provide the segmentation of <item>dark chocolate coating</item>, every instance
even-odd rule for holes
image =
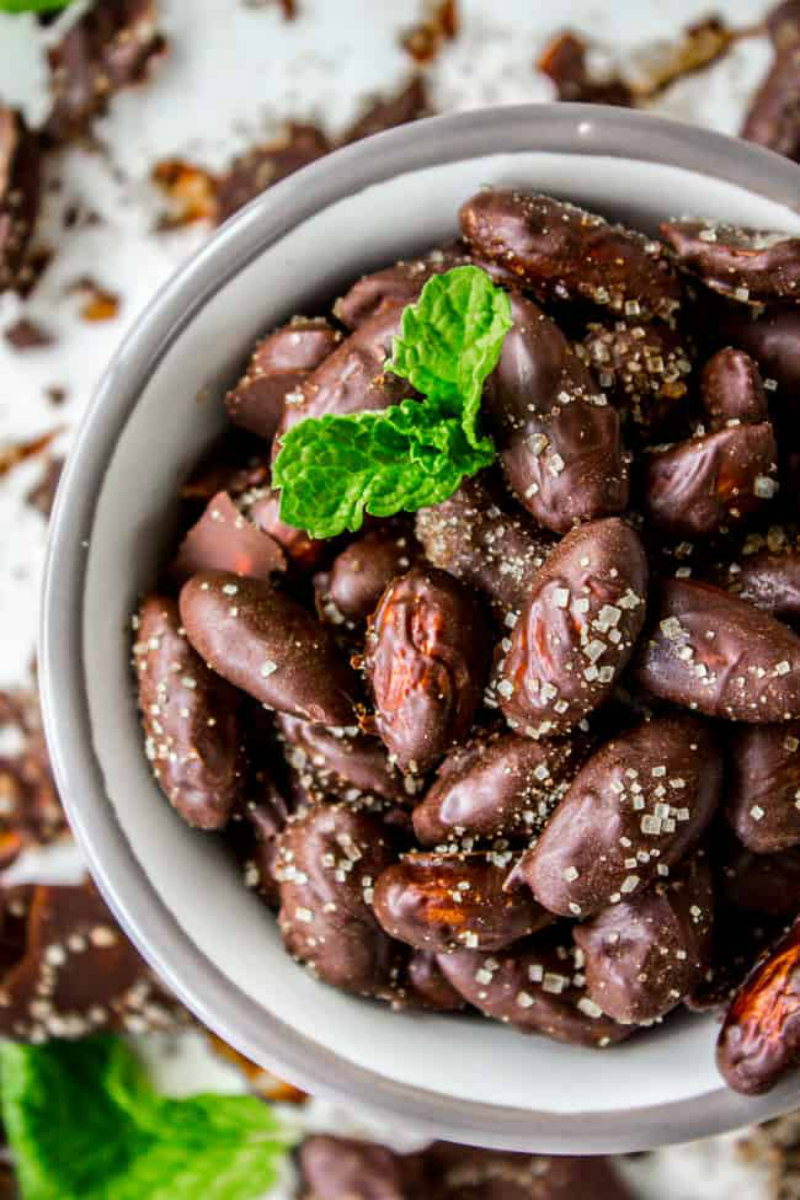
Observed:
[[[302,387],[310,372],[317,368],[342,340],[342,335],[321,318],[296,318],[260,341],[254,349],[244,375],[224,398],[229,417],[234,423],[270,441],[277,430],[285,403],[290,404],[302,395]]]
[[[265,582],[221,572],[204,572],[192,577],[183,587],[180,597],[180,614],[191,644],[213,671],[267,706],[311,722],[338,727],[355,724],[354,706],[357,694],[355,676],[341,657],[331,634],[294,600]]]
[[[441,953],[465,947],[484,950],[495,950],[510,945],[550,923],[553,918],[522,891],[507,893],[503,889],[511,855],[412,852],[385,870],[375,883],[374,909],[377,919],[390,936],[417,949]]]
[[[248,516],[255,525],[269,535],[280,547],[296,569],[302,572],[314,571],[330,553],[330,543],[311,538],[306,532],[289,525],[282,521],[280,515],[280,494],[277,490],[269,488],[259,488],[245,496]]]
[[[221,491],[211,499],[199,520],[184,536],[171,569],[172,575],[181,583],[200,571],[216,570],[268,580],[273,572],[285,570],[286,560],[280,545],[267,533],[245,517],[226,491]]]
[[[329,571],[314,578],[319,618],[335,625],[346,623],[357,625],[365,621],[375,610],[384,591],[396,577],[407,572],[419,556],[419,548],[415,538],[408,528],[394,526],[367,532],[352,542],[334,559]]]
[[[300,1170],[305,1187],[301,1195],[303,1200],[409,1200],[413,1195],[424,1196],[426,1181],[422,1164],[417,1164],[416,1156],[402,1156],[386,1147],[370,1142],[321,1134],[316,1134],[304,1139],[298,1151]]]
[[[721,584],[733,595],[776,617],[790,621],[800,620],[800,548],[790,543],[774,551],[766,547],[753,554],[742,554],[718,576]]]
[[[660,717],[613,738],[586,761],[537,842],[527,851],[515,873],[514,886],[524,880],[542,905],[558,915],[586,917],[641,892],[664,876],[696,844],[710,822],[719,799],[722,780],[722,758],[707,726],[690,717]]]
[[[512,734],[499,734],[479,739],[467,746],[454,749],[440,766],[435,782],[414,811],[414,831],[422,845],[433,846],[467,837],[528,837],[543,826],[556,804],[565,793],[581,761],[580,747],[571,741],[539,742]]]
[[[486,386],[487,414],[498,446],[503,471],[519,503],[542,525],[560,534],[568,531],[576,522],[622,512],[627,507],[629,491],[628,463],[621,444],[619,414],[612,408],[564,335],[536,304],[514,292],[512,299],[513,328],[506,336],[498,363]]]
[[[629,420],[625,431],[630,434],[630,425],[642,435],[653,436],[687,407],[688,387],[686,381],[692,370],[692,357],[684,337],[668,325],[661,323],[644,323],[629,319],[605,323],[590,323],[582,341],[575,346],[581,360],[594,371],[600,387]]]
[[[461,233],[477,252],[513,271],[541,300],[582,299],[625,315],[670,317],[680,305],[680,284],[661,244],[639,232],[608,223],[605,219],[560,199],[508,189],[487,189],[476,194],[460,208]]]
[[[781,390],[791,395],[800,391],[800,309],[785,305],[775,305],[756,311],[740,308],[721,314],[719,324],[723,336],[756,360],[764,378],[775,380]]]
[[[40,152],[37,138],[29,132],[21,115],[14,110],[0,103],[0,292],[19,287],[23,281],[21,277],[25,254],[38,212],[40,196]]]
[[[753,305],[774,301],[797,299],[800,285],[800,239],[784,234],[694,220],[664,221],[660,226],[661,235],[671,248],[680,267],[698,278],[710,289],[738,302]]]
[[[732,421],[750,424],[758,424],[769,419],[767,398],[758,368],[753,359],[742,350],[726,347],[716,353],[708,360],[703,368],[700,380],[700,397],[712,431],[723,429]]]
[[[690,864],[646,892],[608,908],[575,929],[575,942],[585,955],[583,967],[588,995],[610,1016],[623,1023],[643,1023],[660,1019],[681,1002],[704,976],[710,966],[714,901],[710,869],[703,858],[695,858]]]
[[[702,538],[726,531],[768,504],[777,491],[777,445],[771,423],[741,424],[689,439],[652,454],[648,460],[644,482],[644,509],[649,521],[668,535],[678,538]]]
[[[798,43],[796,21],[780,22],[784,32],[774,39],[776,51],[773,61],[760,87],[751,101],[741,131],[741,136],[796,161],[800,152],[800,112],[797,105],[797,96],[800,85],[800,47]]]
[[[484,614],[474,596],[453,577],[434,568],[417,568],[395,580],[385,592],[369,627],[365,665],[375,702],[377,732],[404,771],[424,772],[468,733],[482,695],[489,667],[489,632]]]
[[[240,746],[239,694],[209,668],[186,639],[175,600],[152,593],[140,603],[133,659],[138,680],[140,713],[145,737],[145,750],[161,789],[177,812],[191,825],[205,829],[218,829],[226,824],[239,797],[243,780],[244,762]]]
[[[410,260],[401,260],[392,266],[361,277],[334,303],[333,315],[351,330],[356,329],[378,312],[384,304],[405,306],[416,301],[424,284],[435,275],[441,274],[457,266],[468,265],[470,261],[468,249],[459,241],[453,241]]]
[[[459,489],[447,500],[433,507],[420,510],[416,518],[416,532],[429,561],[485,594],[497,616],[502,620],[509,612],[518,612],[527,600],[538,570],[544,563],[551,546],[549,539],[528,520],[504,510],[501,498],[477,476],[464,481]]]
[[[724,812],[730,825],[742,843],[755,853],[770,854],[800,844],[800,721],[776,725],[759,725],[736,729],[728,739],[728,757],[729,767],[725,791]]]
[[[718,892],[727,905],[738,910],[776,918],[793,918],[800,910],[800,848],[794,847],[773,853],[755,853],[731,838],[718,872]]]
[[[411,1000],[425,1008],[443,1012],[454,1012],[463,1010],[466,1006],[465,1001],[444,976],[438,964],[437,957],[433,952],[424,950],[414,950],[409,959],[406,970],[407,977],[406,986],[411,992]]]
[[[711,585],[682,579],[663,582],[652,606],[649,629],[642,638],[633,669],[638,682],[655,696],[712,716],[759,724],[767,724],[800,719],[800,637],[765,612]]]
[[[290,762],[299,769],[310,768],[321,785],[328,794],[339,796],[343,799],[353,800],[359,792],[403,803],[409,798],[401,773],[390,761],[385,746],[376,738],[367,736],[352,729],[333,730],[301,720],[285,713],[278,713],[277,725],[285,744]]]
[[[253,146],[237,157],[216,182],[216,223],[220,224],[266,189],[298,170],[328,153],[333,148],[323,131],[316,125],[287,121],[276,136],[267,142]]]
[[[493,953],[465,949],[439,956],[439,964],[446,977],[467,1002],[488,1016],[526,1032],[543,1034],[557,1041],[580,1045],[603,1048],[629,1037],[632,1027],[620,1025],[602,1012],[586,994],[577,966],[574,947],[558,932],[545,932],[515,947]]]
[[[359,994],[388,997],[392,993],[396,955],[390,939],[381,929],[372,911],[372,891],[375,881],[395,857],[380,819],[345,804],[316,804],[291,820],[278,838],[278,850],[275,870],[280,896],[279,926],[288,951],[327,983]]]
[[[744,1095],[759,1095],[771,1090],[787,1073],[800,1065],[800,922],[796,921],[792,928],[755,967],[738,990],[728,1010],[717,1044],[717,1064],[729,1086]]]
[[[508,644],[504,643],[494,686],[498,702],[512,729],[529,736],[563,734],[604,701],[628,661],[644,621],[648,572],[647,559],[639,537],[622,519],[609,518],[576,528],[560,542],[536,577],[529,599],[515,625]]]

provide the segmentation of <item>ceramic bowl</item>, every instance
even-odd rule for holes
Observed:
[[[725,1089],[714,1066],[715,1020],[679,1014],[662,1027],[605,1052],[564,1046],[476,1018],[402,1013],[346,995],[317,982],[283,952],[274,918],[247,889],[213,837],[187,829],[158,792],[143,752],[130,666],[129,620],[138,595],[154,581],[156,567],[175,530],[177,487],[225,421],[221,399],[258,335],[340,290],[361,273],[453,236],[460,203],[483,184],[514,184],[565,197],[649,231],[664,217],[691,213],[800,234],[800,169],[771,153],[706,131],[634,112],[576,105],[497,108],[419,122],[337,152],[266,192],[218,232],[155,298],[112,360],[78,435],[54,511],[44,594],[41,666],[46,729],[61,793],[92,872],[125,929],[154,967],[199,1018],[249,1057],[311,1092],[337,1097],[423,1135],[504,1148],[569,1153],[628,1151],[712,1134],[778,1113],[800,1103],[800,1074],[764,1099],[749,1101]]]

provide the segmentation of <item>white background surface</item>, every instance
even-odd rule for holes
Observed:
[[[155,160],[182,155],[217,169],[255,139],[272,133],[283,117],[315,119],[335,134],[354,115],[365,92],[391,89],[404,78],[411,64],[397,46],[397,31],[413,21],[422,5],[412,0],[301,0],[301,19],[285,25],[275,7],[248,10],[237,0],[162,0],[163,24],[173,52],[150,87],[117,97],[109,117],[96,124],[108,155],[69,151],[48,169],[63,182],[60,194],[50,198],[41,238],[57,247],[57,255],[27,309],[59,335],[55,347],[20,355],[0,341],[0,439],[17,440],[65,423],[64,446],[112,349],[153,292],[204,236],[200,230],[154,234],[160,202],[147,180]],[[673,0],[670,4],[623,0],[614,5],[576,1],[547,6],[524,0],[462,0],[463,31],[429,71],[434,103],[439,111],[553,98],[550,83],[533,72],[532,63],[549,36],[567,25],[587,33],[613,57],[628,64],[633,50],[644,60],[660,38],[674,38],[683,24],[707,14],[708,8],[691,0]],[[45,524],[22,500],[42,466],[36,462],[20,467],[0,485],[0,685],[22,681],[33,655]],[[728,1139],[665,1151],[631,1166],[648,1197],[676,1200],[716,1200],[736,1194],[756,1200],[764,1194],[756,1177],[737,1165]],[[657,111],[735,133],[747,100],[770,57],[762,39],[743,42],[714,70],[676,85],[656,106]],[[41,40],[28,18],[0,18],[0,96],[24,104],[32,120],[43,115]],[[167,1084],[180,1090],[240,1082],[235,1074],[210,1060],[194,1043],[175,1058],[160,1052],[154,1056]],[[89,273],[123,298],[119,318],[102,325],[85,324],[77,317],[81,297],[64,295],[69,283]],[[99,212],[104,224],[58,236],[60,209],[76,201]],[[751,23],[763,15],[763,0],[729,0],[721,7],[731,23]],[[55,409],[43,395],[49,384],[68,388],[68,404]],[[0,329],[13,319],[19,302],[0,296]],[[337,1127],[345,1118],[318,1106],[310,1119]]]

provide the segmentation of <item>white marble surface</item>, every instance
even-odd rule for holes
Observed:
[[[0,440],[12,441],[63,425],[57,446],[65,448],[110,352],[153,293],[205,235],[196,228],[168,235],[153,232],[160,204],[147,178],[157,159],[182,155],[216,169],[255,139],[271,133],[284,117],[317,119],[333,133],[344,127],[368,92],[389,90],[406,75],[410,62],[398,47],[397,32],[414,20],[422,4],[412,0],[300,0],[302,17],[292,25],[281,21],[277,5],[249,9],[239,0],[161,0],[164,27],[173,53],[149,87],[120,95],[96,129],[108,152],[102,155],[72,149],[50,163],[49,173],[61,181],[61,191],[49,199],[40,237],[58,252],[26,310],[58,334],[54,347],[19,355],[0,340]],[[464,29],[429,71],[433,98],[440,111],[551,98],[551,84],[531,69],[535,56],[553,33],[568,25],[591,36],[608,59],[645,64],[658,43],[709,12],[699,0],[622,0],[612,5],[590,0],[564,0],[548,7],[525,0],[461,0]],[[45,543],[45,523],[23,500],[41,471],[40,462],[19,466],[0,485],[0,686],[25,681],[35,649],[38,588]],[[734,1137],[670,1149],[624,1165],[641,1196],[657,1200],[725,1200],[735,1194],[754,1200],[766,1195],[762,1179],[736,1160]],[[673,87],[654,107],[659,112],[733,133],[770,56],[764,39],[742,41],[716,68]],[[42,34],[30,19],[0,16],[0,97],[22,105],[34,123],[45,111]],[[162,1039],[148,1043],[147,1052],[166,1089],[240,1088],[239,1074],[212,1057],[198,1037],[190,1034],[179,1047]],[[100,325],[79,320],[79,297],[65,294],[71,282],[88,274],[123,297],[118,318]],[[302,1118],[316,1128],[359,1129],[364,1124],[324,1104],[312,1104]],[[61,233],[60,211],[76,201],[99,212],[102,224]],[[720,8],[731,23],[751,24],[763,14],[763,0],[727,0]],[[0,297],[0,329],[9,324],[21,306],[13,296]],[[68,401],[57,409],[45,397],[51,384],[67,388]],[[41,871],[41,859],[16,870]],[[51,869],[74,869],[63,857]]]

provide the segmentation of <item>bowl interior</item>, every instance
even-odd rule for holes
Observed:
[[[197,969],[177,980],[182,993],[233,1040],[281,1067],[281,1052],[268,1053],[204,1005],[204,958],[259,1007],[266,1029],[278,1020],[339,1061],[425,1093],[527,1113],[602,1116],[625,1111],[633,1129],[638,1111],[702,1098],[721,1089],[713,1062],[714,1024],[710,1019],[684,1017],[605,1054],[562,1046],[474,1019],[403,1014],[345,996],[314,981],[283,953],[273,917],[247,890],[213,838],[188,830],[169,808],[153,782],[142,748],[130,671],[129,622],[138,595],[153,584],[156,567],[173,532],[178,484],[224,422],[220,399],[257,335],[341,288],[363,271],[454,235],[459,204],[482,184],[517,184],[561,195],[650,231],[666,216],[695,213],[800,233],[800,217],[781,206],[733,185],[679,168],[628,159],[527,152],[443,164],[399,176],[338,201],[265,248],[201,308],[155,366],[119,438],[97,502],[85,580],[83,663],[96,755],[113,808],[136,859],[166,908],[198,950]],[[727,1122],[745,1121],[753,1109],[730,1096]],[[119,893],[114,899],[135,933],[137,920]]]

